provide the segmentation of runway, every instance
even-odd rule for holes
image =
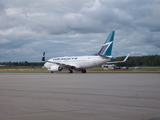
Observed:
[[[0,73],[0,120],[160,120],[160,74],[132,73],[87,73],[85,74],[77,73],[70,74],[66,73],[53,73],[55,74],[47,73]]]

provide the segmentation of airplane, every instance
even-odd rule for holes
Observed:
[[[56,71],[62,71],[64,69],[68,69],[68,73],[73,73],[73,69],[75,71],[81,71],[82,73],[86,73],[86,69],[91,68],[107,63],[119,63],[124,62],[128,59],[129,55],[129,53],[123,61],[118,61],[108,62],[111,61],[113,57],[111,55],[113,43],[115,31],[112,31],[109,35],[108,37],[102,46],[98,53],[95,54],[90,56],[73,56],[67,57],[69,56],[64,57],[60,57],[52,58],[46,61],[45,58],[45,52],[43,52],[42,62],[43,61],[45,62],[44,67],[48,69],[52,73]]]

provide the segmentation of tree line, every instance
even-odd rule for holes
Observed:
[[[122,63],[118,63],[118,66],[160,66],[160,55],[149,55],[147,56],[130,56],[127,60],[126,62]],[[14,62],[8,61],[10,62],[1,62],[0,65],[13,66],[43,66],[44,64],[44,62],[30,62],[24,61],[18,62]],[[113,58],[112,62],[113,61],[120,61],[124,59],[126,57],[124,56],[121,57]]]
[[[14,62],[8,61],[10,62],[1,62],[0,65],[11,66],[43,66],[44,64],[44,62],[30,62],[24,61],[18,62]]]

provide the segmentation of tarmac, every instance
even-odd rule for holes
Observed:
[[[0,73],[0,120],[160,120],[160,74],[144,73],[85,73],[87,74],[77,73],[70,74],[66,73],[25,73]]]

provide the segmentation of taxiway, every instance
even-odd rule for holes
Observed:
[[[0,119],[3,120],[143,120],[160,119],[160,74],[148,74],[142,73],[138,74],[134,73],[89,73],[85,74],[77,73],[72,74],[62,73],[56,73],[52,74],[48,73],[0,73]]]

